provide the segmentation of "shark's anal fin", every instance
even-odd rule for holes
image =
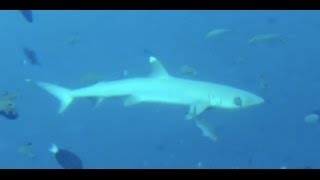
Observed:
[[[195,120],[197,127],[199,127],[201,129],[203,136],[207,137],[213,141],[217,141],[218,137],[215,132],[213,128],[209,123],[202,119],[196,118]]]
[[[208,109],[209,105],[210,104],[202,103],[195,103],[197,104],[192,104],[189,108],[189,110],[186,116],[186,119],[189,120],[193,119],[200,115],[201,114],[207,109]]]
[[[92,101],[94,105],[94,109],[95,108],[99,107],[102,102],[103,102],[104,98],[102,97],[89,97],[88,99]]]
[[[166,78],[170,77],[169,73],[167,71],[161,63],[156,57],[152,56],[149,57],[149,62],[151,65],[152,71],[151,69],[150,77],[157,78]]]
[[[131,96],[127,97],[124,101],[124,106],[127,107],[135,105],[141,103],[141,98],[140,98],[136,96]]]

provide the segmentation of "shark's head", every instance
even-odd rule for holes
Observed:
[[[234,105],[240,108],[244,108],[252,106],[254,106],[264,103],[264,99],[254,94],[250,93],[244,93],[246,94],[242,94],[238,96],[235,96],[233,99],[233,101]]]
[[[263,102],[264,104],[264,99],[252,93],[245,91],[240,90],[236,91],[232,91],[232,93],[223,94],[226,96],[220,95],[222,96],[217,96],[211,95],[211,107],[219,107],[229,109],[236,109],[245,108],[262,104]]]

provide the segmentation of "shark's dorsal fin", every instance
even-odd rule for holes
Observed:
[[[149,58],[149,62],[151,65],[152,70],[151,68],[151,70],[150,77],[157,78],[166,78],[170,77],[169,73],[167,71],[158,59],[153,56],[150,56]]]

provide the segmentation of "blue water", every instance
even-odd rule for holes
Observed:
[[[82,159],[85,168],[278,168],[285,167],[289,168],[320,167],[319,146],[320,129],[319,124],[309,124],[304,121],[304,117],[320,106],[319,51],[320,34],[319,11],[33,11],[34,21],[29,24],[18,11],[0,11],[0,53],[0,85],[1,93],[5,91],[18,92],[17,104],[19,113],[18,120],[10,120],[0,117],[0,168],[62,168],[48,149],[51,143],[55,143],[60,147],[72,151]],[[143,76],[147,75],[150,69],[144,48],[154,52],[170,73],[175,76],[224,84],[247,90],[266,98],[266,103],[255,107],[235,111],[213,110],[206,112],[203,116],[215,129],[219,138],[216,143],[203,136],[201,130],[192,122],[184,119],[188,107],[151,104],[141,104],[127,108],[123,106],[123,102],[117,99],[105,100],[98,108],[94,109],[91,102],[84,99],[75,101],[62,116],[58,114],[59,102],[51,95],[39,88],[24,82],[27,78],[54,83],[70,88],[78,88],[84,86],[81,80],[86,74],[101,74],[108,80],[115,80],[123,78],[123,71],[128,70],[128,77]],[[261,42],[249,45],[248,41],[255,34],[277,33],[281,35],[283,42]],[[22,49],[25,45],[35,50],[43,66],[35,66],[23,63],[26,58]],[[32,142],[32,152],[37,156],[33,159],[28,158],[19,153],[19,148],[27,142]],[[205,35],[211,30],[224,27],[233,30],[216,38],[206,39]],[[179,71],[180,67],[187,64],[197,69],[198,74],[194,76],[186,76]],[[259,86],[261,75],[268,84],[266,88]],[[79,40],[74,44],[67,43],[75,36]],[[242,57],[243,62],[236,61]]]

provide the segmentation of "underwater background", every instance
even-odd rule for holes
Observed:
[[[89,11],[55,11],[33,10],[33,22],[27,22],[18,10],[1,10],[0,15],[0,51],[0,93],[13,92],[18,94],[15,101],[19,115],[14,121],[0,116],[0,168],[62,168],[48,149],[52,142],[75,153],[81,158],[84,168],[276,168],[320,168],[319,150],[320,125],[318,121],[311,122],[304,120],[307,115],[320,108],[320,83],[319,79],[320,55],[319,46],[320,32],[320,11],[243,11],[202,10],[178,11],[121,10]],[[26,83],[26,79],[56,83],[69,88],[79,88],[87,85],[88,81],[102,78],[107,81],[140,76],[147,76],[150,70],[147,54],[153,52],[173,76],[222,84],[244,89],[259,95],[265,99],[265,103],[255,107],[233,111],[213,109],[204,113],[203,118],[214,128],[219,140],[215,142],[204,136],[194,122],[185,120],[188,107],[156,104],[141,104],[125,108],[121,99],[107,99],[96,109],[89,100],[83,99],[76,100],[62,115],[58,114],[59,101],[41,89]],[[34,65],[28,62],[23,51],[23,47],[29,47],[35,51],[41,65]],[[181,69],[187,65],[196,73],[187,73]],[[32,144],[32,148],[22,152],[21,148],[26,144]],[[223,29],[219,33],[208,35],[216,29]],[[270,38],[257,38],[263,34]]]

